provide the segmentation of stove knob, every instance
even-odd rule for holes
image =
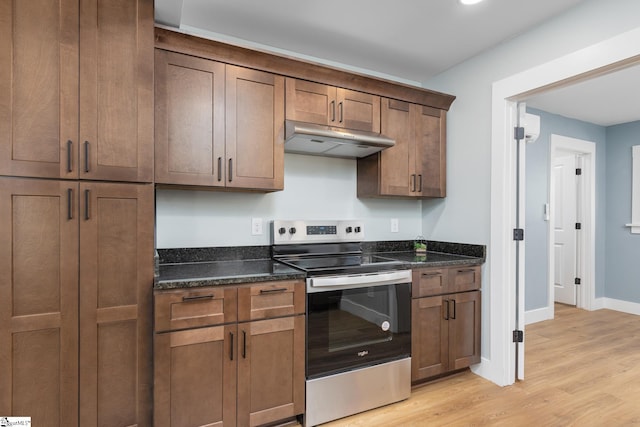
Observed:
[[[286,230],[285,227],[281,227],[278,229],[278,233],[281,235],[285,234]]]
[[[291,234],[295,234],[296,233],[296,229],[295,227],[291,227],[289,230],[290,235]]]
[[[354,231],[356,232],[354,233],[359,233],[361,232],[361,228],[360,226],[356,226]]]
[[[349,227],[346,227],[346,233],[351,233],[353,230],[351,226],[347,226]]]

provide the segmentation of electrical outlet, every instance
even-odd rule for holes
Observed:
[[[254,235],[262,235],[263,233],[263,223],[262,218],[252,218],[251,221],[251,234]]]
[[[397,218],[391,218],[390,221],[390,226],[391,232],[395,233],[399,232],[399,222]]]

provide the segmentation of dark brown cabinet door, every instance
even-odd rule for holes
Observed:
[[[227,164],[226,177],[226,187],[272,190],[283,190],[284,180],[284,77],[260,71],[226,65],[226,160]]]
[[[80,190],[80,376],[80,426],[112,426],[149,425],[151,418],[152,363],[151,342],[151,294],[153,283],[153,185],[147,184],[80,183]]]
[[[80,178],[87,179],[144,182],[153,182],[153,68],[154,20],[152,0],[80,0],[80,122],[79,126]]]
[[[394,147],[384,150],[378,154],[369,157],[379,156],[379,190],[382,195],[389,195],[406,196],[413,195],[411,185],[415,172],[414,152],[415,150],[412,132],[413,126],[409,103],[399,101],[384,99],[382,103],[382,133],[396,140]]]
[[[30,1],[4,1],[0,3],[0,175],[6,175],[57,178],[78,178],[78,110],[79,6],[77,0],[34,0]]]
[[[291,120],[322,125],[380,133],[380,100],[379,96],[302,80],[286,78],[286,120]]]
[[[338,88],[336,94],[336,114],[335,125],[344,128],[371,132],[380,133],[380,96],[339,88]]]
[[[0,178],[0,284],[0,299],[3,307],[0,311],[0,376],[2,384],[0,388],[0,413],[5,416],[31,416],[34,425],[61,426],[78,426],[78,206],[77,202],[78,184],[70,182]]]
[[[446,111],[424,106],[415,105],[415,145],[416,177],[417,181],[416,188],[417,195],[424,197],[446,197],[446,138],[445,134],[446,128]]]
[[[286,78],[286,119],[291,120],[322,125],[329,125],[336,121],[336,88],[331,86],[321,84],[292,78]]]
[[[304,315],[286,317],[238,324],[238,425],[247,426],[256,426],[293,417],[304,412],[305,396],[305,379],[304,375],[305,351],[304,336],[305,332]]]
[[[418,381],[444,373],[448,370],[448,351],[449,335],[448,322],[446,318],[444,300],[442,296],[412,299],[412,381]]]
[[[237,325],[228,325],[186,330],[155,335],[154,352],[155,357],[154,426],[163,427],[236,426],[236,373],[238,353],[237,348]]]
[[[473,291],[455,294],[450,298],[449,343],[449,369],[454,370],[464,368],[480,362],[480,332],[481,328],[480,307],[480,291]]]
[[[155,60],[155,177],[157,183],[216,186],[224,186],[226,165],[225,156],[225,96],[225,65],[221,63],[163,50],[156,49]]]
[[[383,98],[381,104],[381,133],[396,140],[395,146],[373,155],[358,160],[358,197],[398,196],[403,197],[446,197],[446,162],[445,111],[406,102]]]

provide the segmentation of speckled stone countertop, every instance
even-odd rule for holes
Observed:
[[[164,264],[160,264],[159,275],[156,281],[154,288],[159,290],[209,286],[236,284],[267,281],[301,279],[305,278],[305,273],[270,259],[246,259],[244,260],[236,260]]]
[[[305,273],[280,263],[271,259],[271,246],[250,246],[244,247],[182,248],[170,249],[157,249],[156,254],[156,269],[154,289],[160,290],[195,287],[225,285],[269,281],[302,279],[306,277]],[[479,265],[485,262],[486,246],[443,242],[427,241],[427,254],[416,254],[413,250],[413,241],[390,241],[388,242],[363,242],[361,246],[364,253],[377,255],[406,263],[408,268],[432,267],[458,265]]]

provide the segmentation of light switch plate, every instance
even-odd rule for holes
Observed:
[[[251,234],[254,235],[262,235],[263,233],[263,223],[262,218],[252,218],[251,221]]]
[[[399,232],[399,222],[397,218],[391,218],[390,221],[390,226],[391,232],[395,233]]]

